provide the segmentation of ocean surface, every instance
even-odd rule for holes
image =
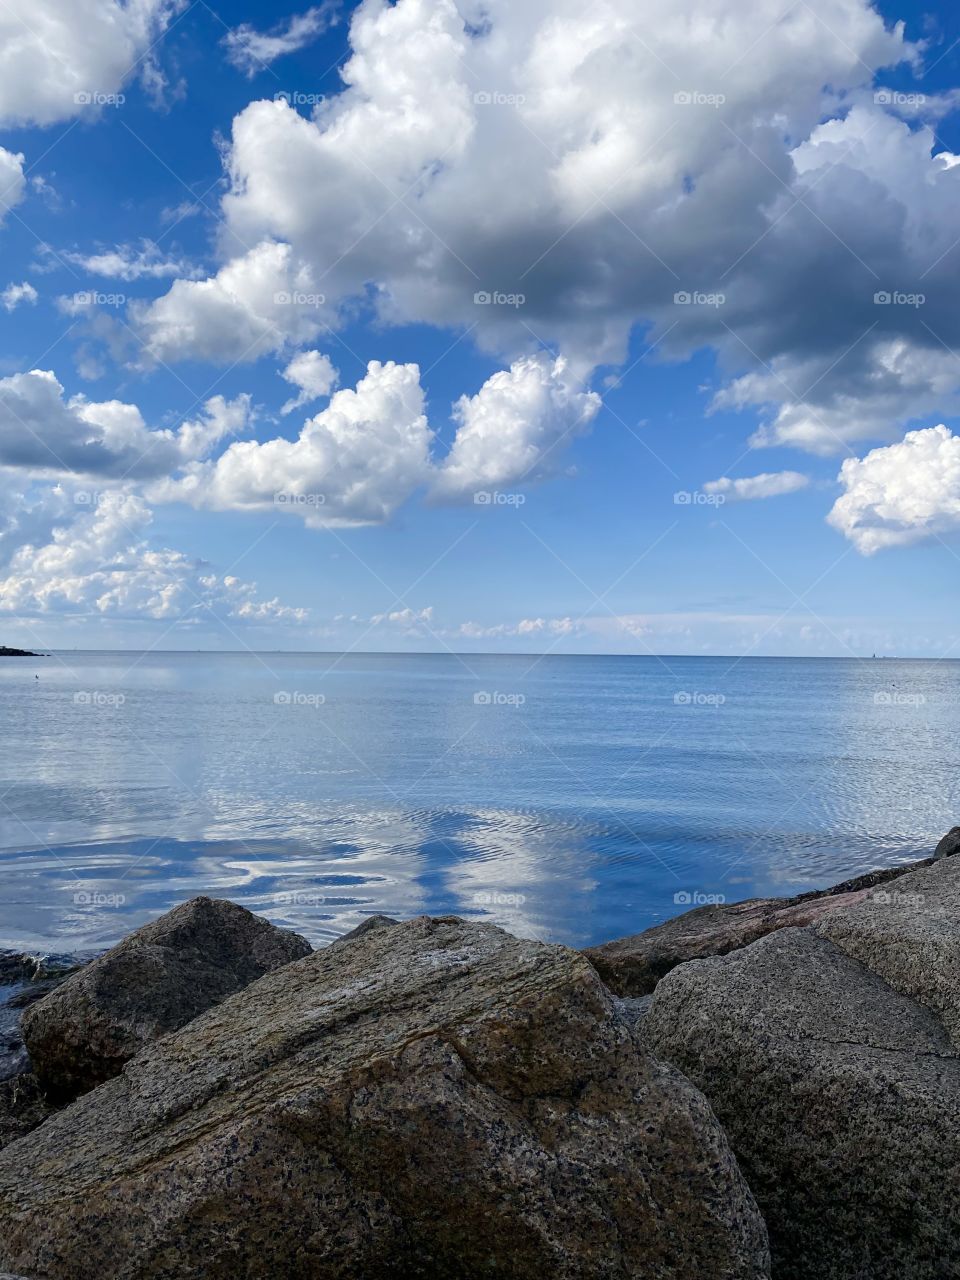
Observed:
[[[178,902],[200,893],[229,897],[322,944],[376,912],[398,916],[449,913],[494,921],[521,935],[582,946],[644,929],[700,902],[799,892],[924,855],[960,816],[960,662],[692,658],[126,653],[69,653],[38,659],[0,659],[0,947],[65,951],[99,949]]]

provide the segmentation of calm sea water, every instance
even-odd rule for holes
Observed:
[[[402,917],[449,912],[496,921],[521,935],[584,945],[643,929],[705,898],[794,893],[922,855],[958,817],[960,663],[696,658],[60,653],[45,660],[0,660],[0,946],[70,950],[107,946],[131,928],[195,893],[227,896],[323,943],[377,911]]]

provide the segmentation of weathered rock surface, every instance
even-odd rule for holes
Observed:
[[[960,826],[952,828],[940,841],[937,846],[934,855],[935,859],[939,859],[953,856],[960,851]]]
[[[672,1062],[703,1090],[724,1126],[769,1228],[775,1277],[782,1280],[938,1280],[960,1275],[960,1059],[939,1020],[809,929],[782,930],[737,953],[679,966],[660,982],[643,1025],[643,1037],[654,1052]]]
[[[42,1280],[167,1280],[288,1277],[292,1280],[384,1280],[388,1277],[584,1280],[745,1280],[769,1275],[765,1229],[716,1119],[700,1094],[676,1072],[643,1052],[589,963],[565,948],[518,940],[489,925],[423,918],[366,934],[282,968],[141,1051],[123,1072],[0,1153],[0,1263]]]
[[[76,973],[21,1015],[21,1031],[40,1085],[53,1101],[68,1101],[117,1074],[142,1046],[181,1026],[270,971],[310,953],[310,946],[301,936],[279,929],[232,902],[201,897],[182,904],[134,933]]]
[[[881,977],[896,990],[914,998],[938,1012],[956,1045],[960,1046],[960,858],[951,857],[899,879],[896,884],[874,891],[869,898],[851,910],[821,922],[817,931]]]
[[[823,891],[816,891],[789,898],[755,899],[729,904],[705,906],[684,913],[646,931],[589,949],[584,952],[611,990],[621,996],[639,996],[653,992],[659,981],[677,965],[696,959],[731,953],[781,929],[810,925],[833,912],[844,910],[867,898],[870,890],[931,863],[927,860],[907,866],[874,871]]]

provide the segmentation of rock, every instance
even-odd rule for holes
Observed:
[[[0,658],[5,657],[40,657],[45,656],[28,651],[4,646],[0,646]]]
[[[746,946],[779,929],[806,926],[831,913],[845,909],[867,898],[870,888],[897,879],[918,867],[930,865],[930,861],[871,872],[824,891],[816,891],[789,898],[753,899],[731,904],[704,906],[685,913],[647,931],[589,949],[584,952],[610,989],[620,996],[639,996],[653,992],[658,982],[677,965],[692,960],[727,954]]]
[[[947,857],[954,856],[960,849],[960,827],[953,827],[940,841],[937,846],[934,857],[938,860]]]
[[[354,929],[338,938],[332,945],[348,942],[366,935],[367,933],[392,927],[400,923],[392,918],[380,914],[369,917]]]
[[[45,1101],[33,1074],[26,1073],[0,1082],[0,1150],[38,1127],[54,1111]]]
[[[642,1052],[589,963],[567,948],[514,939],[493,925],[423,917],[322,950],[273,973],[142,1051],[124,1071],[0,1154],[0,1264],[59,1280],[189,1280],[199,1276],[341,1280],[364,1278],[612,1280],[619,1278],[743,1280],[769,1276],[765,1228],[717,1121],[702,1096],[675,1071]]]
[[[769,1228],[774,1276],[784,1280],[927,1280],[960,1275],[960,1059],[935,1015],[902,995],[811,930],[789,928],[735,953],[679,966],[659,984],[642,1033],[652,1051],[675,1065],[703,1090],[726,1131]]]
[[[960,1046],[960,858],[950,857],[898,880],[895,886],[876,890],[858,906],[821,922],[817,930],[845,952],[882,977],[892,987],[937,1011],[956,1045]]]
[[[279,929],[232,902],[201,897],[185,903],[138,930],[65,981],[57,989],[25,1011],[20,1021],[23,1037],[40,1085],[53,1101],[66,1102],[115,1075],[142,1046],[175,1029],[272,970],[310,953],[310,946],[301,936]]]

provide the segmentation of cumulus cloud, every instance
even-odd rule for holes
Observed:
[[[175,15],[183,10],[187,0],[48,0],[6,0],[0,8],[0,124],[7,127],[30,124],[47,125],[97,110],[104,97],[117,94],[126,81],[139,72],[141,60]]]
[[[435,479],[433,489],[437,498],[460,499],[476,490],[538,480],[557,469],[560,450],[567,440],[585,430],[596,416],[602,403],[596,393],[584,391],[564,359],[540,355],[516,361],[511,368],[494,374],[474,397],[462,396],[454,410],[459,426],[455,440]]]
[[[808,486],[810,482],[809,477],[795,471],[782,471],[775,473],[764,473],[750,477],[736,478],[725,477],[703,484],[704,491],[713,494],[721,494],[729,501],[749,501],[783,495],[795,492]]]
[[[203,457],[229,434],[244,430],[250,415],[249,396],[240,396],[230,402],[219,395],[207,401],[198,417],[182,422],[177,429],[150,430],[137,406],[119,401],[93,402],[80,394],[68,398],[53,372],[36,370],[0,379],[0,466],[44,474],[73,473],[116,479],[146,479],[163,475]]]
[[[7,312],[12,312],[22,303],[35,304],[39,296],[36,289],[27,281],[20,284],[10,283],[0,294],[0,303]]]
[[[298,353],[282,372],[282,377],[288,382],[299,389],[299,394],[284,404],[281,413],[286,415],[317,399],[323,398],[329,395],[338,381],[338,372],[327,356],[314,349]]]
[[[845,491],[828,516],[829,522],[853,542],[858,550],[867,556],[885,548],[903,545],[955,532],[960,526],[960,440],[945,425],[909,432],[900,443],[873,450],[861,459],[846,459],[838,478]]]
[[[436,433],[428,422],[418,365],[372,362],[357,387],[337,390],[327,407],[306,422],[295,442],[282,438],[234,443],[217,458],[184,466],[182,474],[151,487],[154,500],[189,502],[196,506],[222,510],[272,510],[301,517],[314,528],[384,522],[420,488],[428,489],[436,501],[463,501],[489,487],[533,483],[555,470],[555,455],[567,438],[586,429],[600,408],[599,396],[582,388],[563,360],[542,355],[522,359],[491,377],[474,397],[463,396],[453,408],[457,431],[447,456],[436,461]],[[302,377],[307,383],[314,374],[328,381],[331,371],[312,359]]]
[[[945,371],[943,347],[960,341],[954,298],[960,270],[954,219],[960,170],[928,124],[956,106],[946,94],[905,112],[873,88],[885,68],[918,62],[920,53],[865,0],[819,0],[793,7],[767,0],[745,9],[739,0],[650,0],[640,30],[634,0],[602,0],[588,11],[573,0],[479,0],[457,7],[452,0],[368,0],[353,12],[344,90],[304,115],[282,100],[253,102],[235,118],[228,152],[221,269],[207,281],[179,283],[138,317],[148,344],[166,362],[202,353],[225,362],[309,342],[363,299],[387,322],[467,327],[482,346],[513,361],[548,342],[557,345],[580,378],[599,363],[620,361],[636,324],[649,326],[663,358],[682,358],[706,344],[715,347],[733,384],[717,402],[766,411],[766,425],[753,442],[839,452],[906,419],[918,394],[938,404],[959,385]],[[874,303],[875,294],[918,295],[924,305]]]
[[[168,293],[153,303],[135,303],[131,314],[141,330],[146,356],[167,363],[186,358],[216,362],[252,362],[268,352],[279,350],[288,342],[299,344],[313,340],[331,316],[324,306],[325,298],[315,283],[312,268],[295,263],[290,246],[267,239],[243,255],[230,261],[212,278],[199,281],[177,280]]]
[[[300,515],[311,526],[376,523],[386,520],[427,476],[432,435],[424,411],[424,397],[417,365],[373,362],[355,389],[340,389],[323,411],[307,421],[295,442],[280,437],[263,443],[248,441],[234,443],[215,461],[187,466],[185,476],[158,487],[156,496],[220,510],[274,510]]]
[[[75,507],[69,514],[64,503],[53,519],[49,541],[25,542],[11,556],[0,581],[0,612],[27,613],[73,612],[174,621],[212,617],[249,622],[304,622],[307,612],[257,597],[255,586],[230,575],[219,577],[207,566],[174,550],[152,548],[144,536],[153,516],[141,497],[119,491],[103,494],[92,508]]]
[[[328,0],[328,2],[311,8],[302,14],[294,16],[268,33],[257,31],[251,24],[245,23],[230,31],[223,40],[229,61],[251,78],[282,56],[295,52],[311,43],[326,31],[335,19],[339,5],[338,0]]]

